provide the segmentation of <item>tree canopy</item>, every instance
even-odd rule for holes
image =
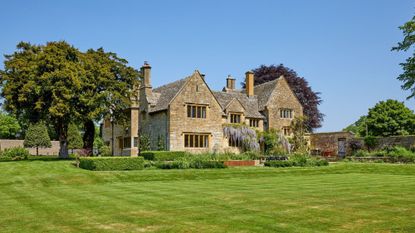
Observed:
[[[46,125],[42,122],[41,122],[34,124],[30,124],[25,136],[24,142],[24,146],[27,147],[32,148],[36,148],[36,155],[38,155],[38,148],[49,148],[52,146],[51,143]]]
[[[404,38],[402,42],[399,42],[397,46],[392,48],[393,51],[401,51],[408,52],[412,53],[412,56],[408,57],[405,62],[401,63],[400,64],[403,69],[403,73],[398,76],[398,80],[402,81],[403,85],[401,86],[403,90],[409,90],[410,94],[407,99],[415,97],[415,51],[413,46],[415,43],[415,16],[403,25],[398,28],[403,32]]]
[[[344,129],[345,130],[354,132],[361,136],[383,136],[406,135],[415,133],[415,114],[401,102],[394,100],[389,99],[385,101],[381,101],[374,106],[375,107],[369,109],[367,116],[362,116],[358,121]],[[369,133],[366,135],[366,130]]]
[[[273,65],[268,66],[262,65],[257,68],[253,69],[255,77],[254,85],[258,85],[263,83],[277,79],[281,76],[284,76],[296,96],[299,100],[303,107],[303,112],[306,117],[304,123],[306,127],[307,131],[311,132],[315,129],[321,127],[324,116],[319,110],[318,106],[322,101],[319,92],[314,92],[305,78],[299,77],[297,73],[293,70],[281,64],[277,66]],[[245,87],[245,83],[243,81],[242,86]]]
[[[19,132],[20,132],[21,128],[17,119],[10,115],[3,113],[0,112],[0,138],[5,139],[17,138],[16,137]]]
[[[367,132],[366,123],[367,116],[365,115],[366,116],[361,116],[357,121],[343,129],[343,131],[355,133],[354,134],[357,136],[363,137],[366,136],[366,130]]]
[[[127,61],[118,57],[113,53],[106,52],[102,49],[88,51],[84,53],[75,48],[64,41],[49,42],[44,45],[33,45],[29,43],[22,42],[17,45],[17,51],[10,55],[5,55],[4,70],[1,71],[0,84],[2,88],[2,95],[5,100],[4,105],[6,110],[16,115],[18,119],[25,119],[32,123],[44,120],[46,124],[53,125],[60,142],[60,157],[68,157],[68,148],[67,137],[69,123],[73,121],[83,122],[86,126],[85,133],[89,137],[83,140],[90,142],[88,146],[92,147],[95,128],[93,121],[101,118],[111,110],[114,115],[123,111],[129,104],[133,87],[137,86],[138,80],[138,72],[132,68],[127,66]]]

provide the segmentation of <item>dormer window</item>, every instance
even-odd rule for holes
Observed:
[[[280,109],[280,118],[291,119],[293,118],[293,110],[291,109]]]
[[[255,128],[259,127],[259,120],[257,119],[250,119],[249,121],[250,127],[255,127]]]
[[[230,123],[241,123],[241,114],[230,114]]]

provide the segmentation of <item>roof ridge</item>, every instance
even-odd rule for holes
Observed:
[[[271,82],[275,82],[279,79],[280,79],[281,75],[279,78],[272,80],[266,82],[256,85],[254,85],[254,89],[255,87],[259,87],[262,86],[266,84],[270,84]]]
[[[158,87],[153,89],[153,92],[158,92],[158,90],[160,90],[169,86],[173,84],[174,84],[184,81],[192,76],[187,76],[187,77],[171,82]]]

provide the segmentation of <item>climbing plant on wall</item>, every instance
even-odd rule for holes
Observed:
[[[259,151],[260,147],[258,141],[258,139],[257,134],[255,130],[243,124],[224,124],[223,127],[224,136],[235,142],[240,145],[244,151]]]

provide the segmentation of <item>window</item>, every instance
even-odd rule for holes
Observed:
[[[138,137],[134,137],[134,147],[138,147]]]
[[[199,92],[199,87],[200,86],[196,85],[196,92]]]
[[[118,145],[119,149],[123,149],[123,143],[124,145],[123,138],[122,137],[118,137]]]
[[[290,119],[293,118],[293,110],[291,109],[280,109],[280,118],[286,118]]]
[[[232,138],[229,138],[228,143],[229,147],[240,147],[242,146],[241,141],[236,140]]]
[[[124,145],[123,143],[124,148],[131,148],[131,138],[129,137],[125,137],[124,140]]]
[[[283,127],[283,132],[284,136],[290,136],[291,134],[291,132],[290,127]]]
[[[187,105],[187,116],[190,118],[206,118],[206,106],[191,105]]]
[[[109,118],[108,118],[106,119],[105,119],[104,123],[104,127],[107,128],[109,128],[111,126],[111,122]]]
[[[249,121],[250,127],[259,127],[259,120],[257,119],[250,119]]]
[[[230,114],[230,123],[240,123],[241,121],[241,114]]]
[[[187,133],[185,134],[184,135],[184,144],[186,148],[208,148],[209,146],[209,134],[188,133]]]

